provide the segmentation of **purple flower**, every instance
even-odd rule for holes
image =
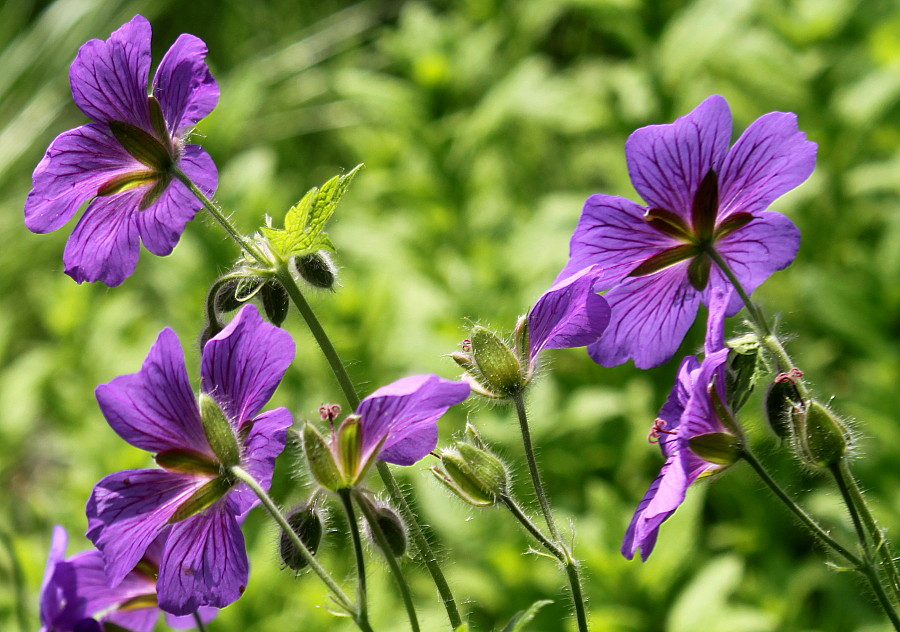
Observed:
[[[149,22],[138,14],[104,41],[92,39],[81,47],[70,69],[70,82],[75,103],[92,122],[58,135],[33,173],[33,187],[25,203],[25,224],[32,232],[47,233],[63,227],[86,201],[87,207],[68,241],[63,256],[66,273],[78,282],[99,280],[111,286],[118,285],[135,270],[141,241],[151,253],[162,256],[170,254],[185,227],[202,205],[182,183],[173,177],[175,168],[187,175],[208,197],[217,187],[217,170],[208,154],[201,147],[184,143],[193,125],[213,111],[220,92],[205,63],[206,46],[199,38],[182,33],[163,58],[152,81],[150,97],[147,92],[151,52],[151,28]]]
[[[626,142],[626,158],[632,182],[647,206],[618,197],[597,194],[588,199],[570,244],[570,259],[559,279],[594,263],[604,269],[597,281],[612,309],[611,325],[600,340],[587,348],[593,360],[605,366],[614,366],[632,358],[638,368],[659,366],[673,355],[694,319],[700,302],[708,305],[710,288],[731,285],[712,259],[713,251],[726,262],[749,294],[775,271],[785,268],[793,259],[799,246],[799,231],[787,217],[765,209],[777,198],[803,182],[814,169],[816,146],[798,131],[794,113],[770,112],[753,122],[730,149],[732,124],[728,103],[716,94],[672,124],[646,126],[635,131]],[[741,308],[741,299],[735,294],[726,314],[731,316]]]
[[[61,526],[55,526],[51,549],[42,585],[40,601],[41,632],[100,632],[108,622],[131,632],[152,632],[160,611],[157,605],[156,577],[165,534],[153,542],[135,569],[128,573],[117,586],[110,588],[101,554],[96,550],[85,551],[63,560],[68,536]],[[193,628],[195,624],[193,617],[181,617],[166,614],[167,624],[176,629]],[[213,619],[217,611],[212,608],[202,608],[200,615],[205,622]]]
[[[650,441],[657,441],[666,460],[657,476],[641,501],[626,532],[620,552],[628,559],[632,559],[639,547],[642,559],[646,561],[655,546],[660,526],[684,500],[689,486],[701,477],[716,473],[728,465],[707,461],[696,454],[688,447],[692,438],[711,433],[733,434],[718,417],[712,399],[711,388],[716,388],[720,403],[726,401],[724,389],[724,370],[729,351],[724,344],[724,314],[731,299],[731,292],[715,289],[711,294],[709,321],[704,360],[700,362],[693,356],[685,357],[680,366],[676,381],[651,430]]]
[[[112,428],[130,444],[153,453],[160,469],[128,470],[107,476],[97,484],[87,504],[88,536],[102,553],[111,584],[115,586],[133,569],[162,530],[171,529],[159,565],[158,591],[160,608],[177,615],[189,614],[202,605],[222,607],[238,599],[248,579],[248,563],[239,521],[259,501],[249,488],[231,475],[229,467],[239,465],[253,476],[265,490],[270,485],[276,457],[283,451],[292,416],[285,407],[261,413],[294,356],[294,344],[289,334],[264,322],[253,305],[246,305],[227,327],[206,344],[202,353],[200,406],[192,392],[177,336],[169,329],[162,331],[139,372],[117,378],[97,388],[96,395],[102,411]]]
[[[563,279],[558,279],[551,288],[539,298],[527,315],[529,374],[533,373],[539,353],[544,349],[559,349],[585,346],[595,344],[600,338],[610,321],[610,308],[605,298],[599,295],[603,269],[599,266],[593,265],[577,271]]]

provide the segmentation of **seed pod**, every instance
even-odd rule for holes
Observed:
[[[321,542],[323,531],[322,521],[317,510],[309,505],[303,505],[289,512],[287,520],[291,528],[310,553],[315,555]],[[280,539],[279,553],[282,560],[287,566],[295,571],[300,571],[308,565],[306,557],[301,554],[292,540],[286,533],[282,532]]]
[[[790,381],[777,381],[770,384],[765,396],[765,410],[768,423],[775,434],[782,440],[790,438],[792,431],[794,414],[800,403],[795,400],[796,394],[796,387]]]
[[[806,408],[805,412],[801,416],[801,430],[799,440],[799,454],[808,464],[820,467],[829,467],[840,462],[847,450],[849,431],[844,423],[830,410],[814,399]]]
[[[320,251],[303,256],[292,258],[293,264],[299,276],[312,286],[325,289],[332,289],[336,280],[336,272],[335,267],[328,254],[324,251]]]
[[[384,536],[390,549],[390,553],[397,557],[402,557],[405,553],[407,549],[407,533],[405,525],[398,514],[392,508],[385,506],[375,508],[376,521]],[[378,538],[372,537],[373,541],[378,545]]]

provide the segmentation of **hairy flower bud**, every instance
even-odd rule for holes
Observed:
[[[328,289],[332,289],[336,280],[336,269],[327,252],[323,251],[319,251],[302,256],[292,258],[293,265],[296,270],[298,275],[311,285],[318,288]]]
[[[479,371],[479,375],[473,375],[490,395],[497,398],[505,398],[520,392],[524,387],[526,382],[521,365],[515,354],[501,338],[486,328],[476,326],[471,336],[472,354]]]
[[[392,508],[385,506],[374,507],[375,519],[378,527],[384,536],[391,553],[394,557],[401,557],[406,553],[408,540],[406,527],[398,514]],[[373,542],[380,547],[377,537],[370,533]]]
[[[323,525],[319,512],[313,505],[303,505],[292,510],[287,517],[287,521],[293,531],[311,554],[315,555],[318,550],[323,534]],[[306,558],[299,550],[288,534],[282,532],[279,545],[280,556],[285,565],[295,571],[299,571],[306,567],[309,563]]]
[[[808,404],[803,412],[798,415],[799,421],[796,440],[799,456],[808,464],[820,467],[828,467],[839,463],[845,454],[848,446],[849,431],[844,423],[829,409],[817,401],[813,400]]]
[[[279,326],[283,323],[289,313],[290,305],[290,299],[285,289],[278,281],[272,280],[263,285],[260,291],[260,295],[263,306],[268,319],[274,325]]]
[[[475,438],[475,443],[460,442],[452,450],[444,450],[441,455],[443,469],[436,467],[431,468],[433,474],[455,494],[466,502],[475,506],[490,506],[497,502],[498,497],[508,494],[509,488],[509,475],[505,464],[489,450],[472,425],[467,425],[467,436]]]
[[[777,436],[783,440],[791,437],[795,418],[801,408],[800,402],[797,398],[797,393],[795,385],[788,381],[775,381],[768,387],[765,397],[765,407],[766,417],[770,427]]]

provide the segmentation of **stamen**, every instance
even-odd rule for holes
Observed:
[[[663,419],[657,418],[654,422],[648,434],[647,442],[655,444],[659,442],[661,434],[676,435],[678,430],[665,430],[664,427],[667,426],[667,422]]]
[[[799,368],[793,367],[788,371],[779,373],[774,379],[775,382],[785,382],[793,384],[796,384],[796,381],[802,378],[804,374]]]

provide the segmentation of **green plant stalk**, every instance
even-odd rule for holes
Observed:
[[[352,615],[358,626],[365,632],[373,632],[367,621],[359,620],[357,607],[304,544],[290,526],[287,520],[274,502],[251,475],[238,465],[229,469],[234,476],[246,484],[256,495],[297,549],[310,567],[329,588],[337,604],[343,609]]]
[[[205,626],[200,615],[198,611],[194,611],[193,615],[195,626],[198,632],[206,632]]]
[[[359,530],[351,499],[351,491],[348,487],[338,491],[347,519],[355,555],[357,574],[357,614],[361,620],[368,622],[367,589],[365,562]]]
[[[357,503],[365,517],[374,536],[386,560],[398,586],[405,607],[412,631],[419,632],[420,629],[410,589],[397,559],[394,555],[387,539],[368,501],[355,493]]]
[[[385,463],[378,461],[377,470],[393,501],[400,510],[412,535],[420,556],[432,577],[447,613],[451,626],[454,630],[463,624],[455,599],[434,553],[418,521],[389,468]],[[359,404],[360,399],[338,354],[288,269],[287,262],[281,261],[274,273],[282,283],[319,345],[351,407],[355,410]],[[189,189],[240,248],[248,252],[261,263],[268,265],[272,263],[260,254],[254,245],[250,243],[237,232],[225,215],[214,202],[205,196],[183,172],[177,169],[175,174]]]
[[[386,462],[378,461],[376,468],[392,500],[399,509],[409,529],[421,558],[432,577],[448,616],[451,626],[454,630],[463,624],[455,599],[434,553],[415,514],[412,510]],[[288,268],[286,262],[281,262],[274,275],[282,284],[303,318],[323,353],[351,408],[355,410],[359,405],[360,399],[341,359],[324,329],[303,295]]]
[[[21,632],[27,632],[31,629],[28,623],[28,619],[25,607],[27,601],[24,594],[24,579],[22,569],[17,555],[15,549],[12,537],[4,531],[0,531],[0,536],[6,549],[10,562],[10,568],[12,577],[13,589],[15,596],[15,611]]]
[[[850,514],[859,540],[864,551],[863,562],[859,569],[866,577],[879,603],[891,622],[895,630],[900,631],[900,618],[893,604],[885,591],[880,579],[872,554],[865,527],[854,495],[851,491],[847,480],[848,470],[842,462],[829,467]]]
[[[502,495],[498,497],[524,527],[550,554],[557,559],[564,568],[566,572],[570,587],[572,601],[575,609],[578,628],[579,632],[586,632],[588,628],[584,598],[577,563],[572,557],[567,548],[559,543],[555,543],[545,536],[541,530],[536,526],[513,498],[507,495]]]

